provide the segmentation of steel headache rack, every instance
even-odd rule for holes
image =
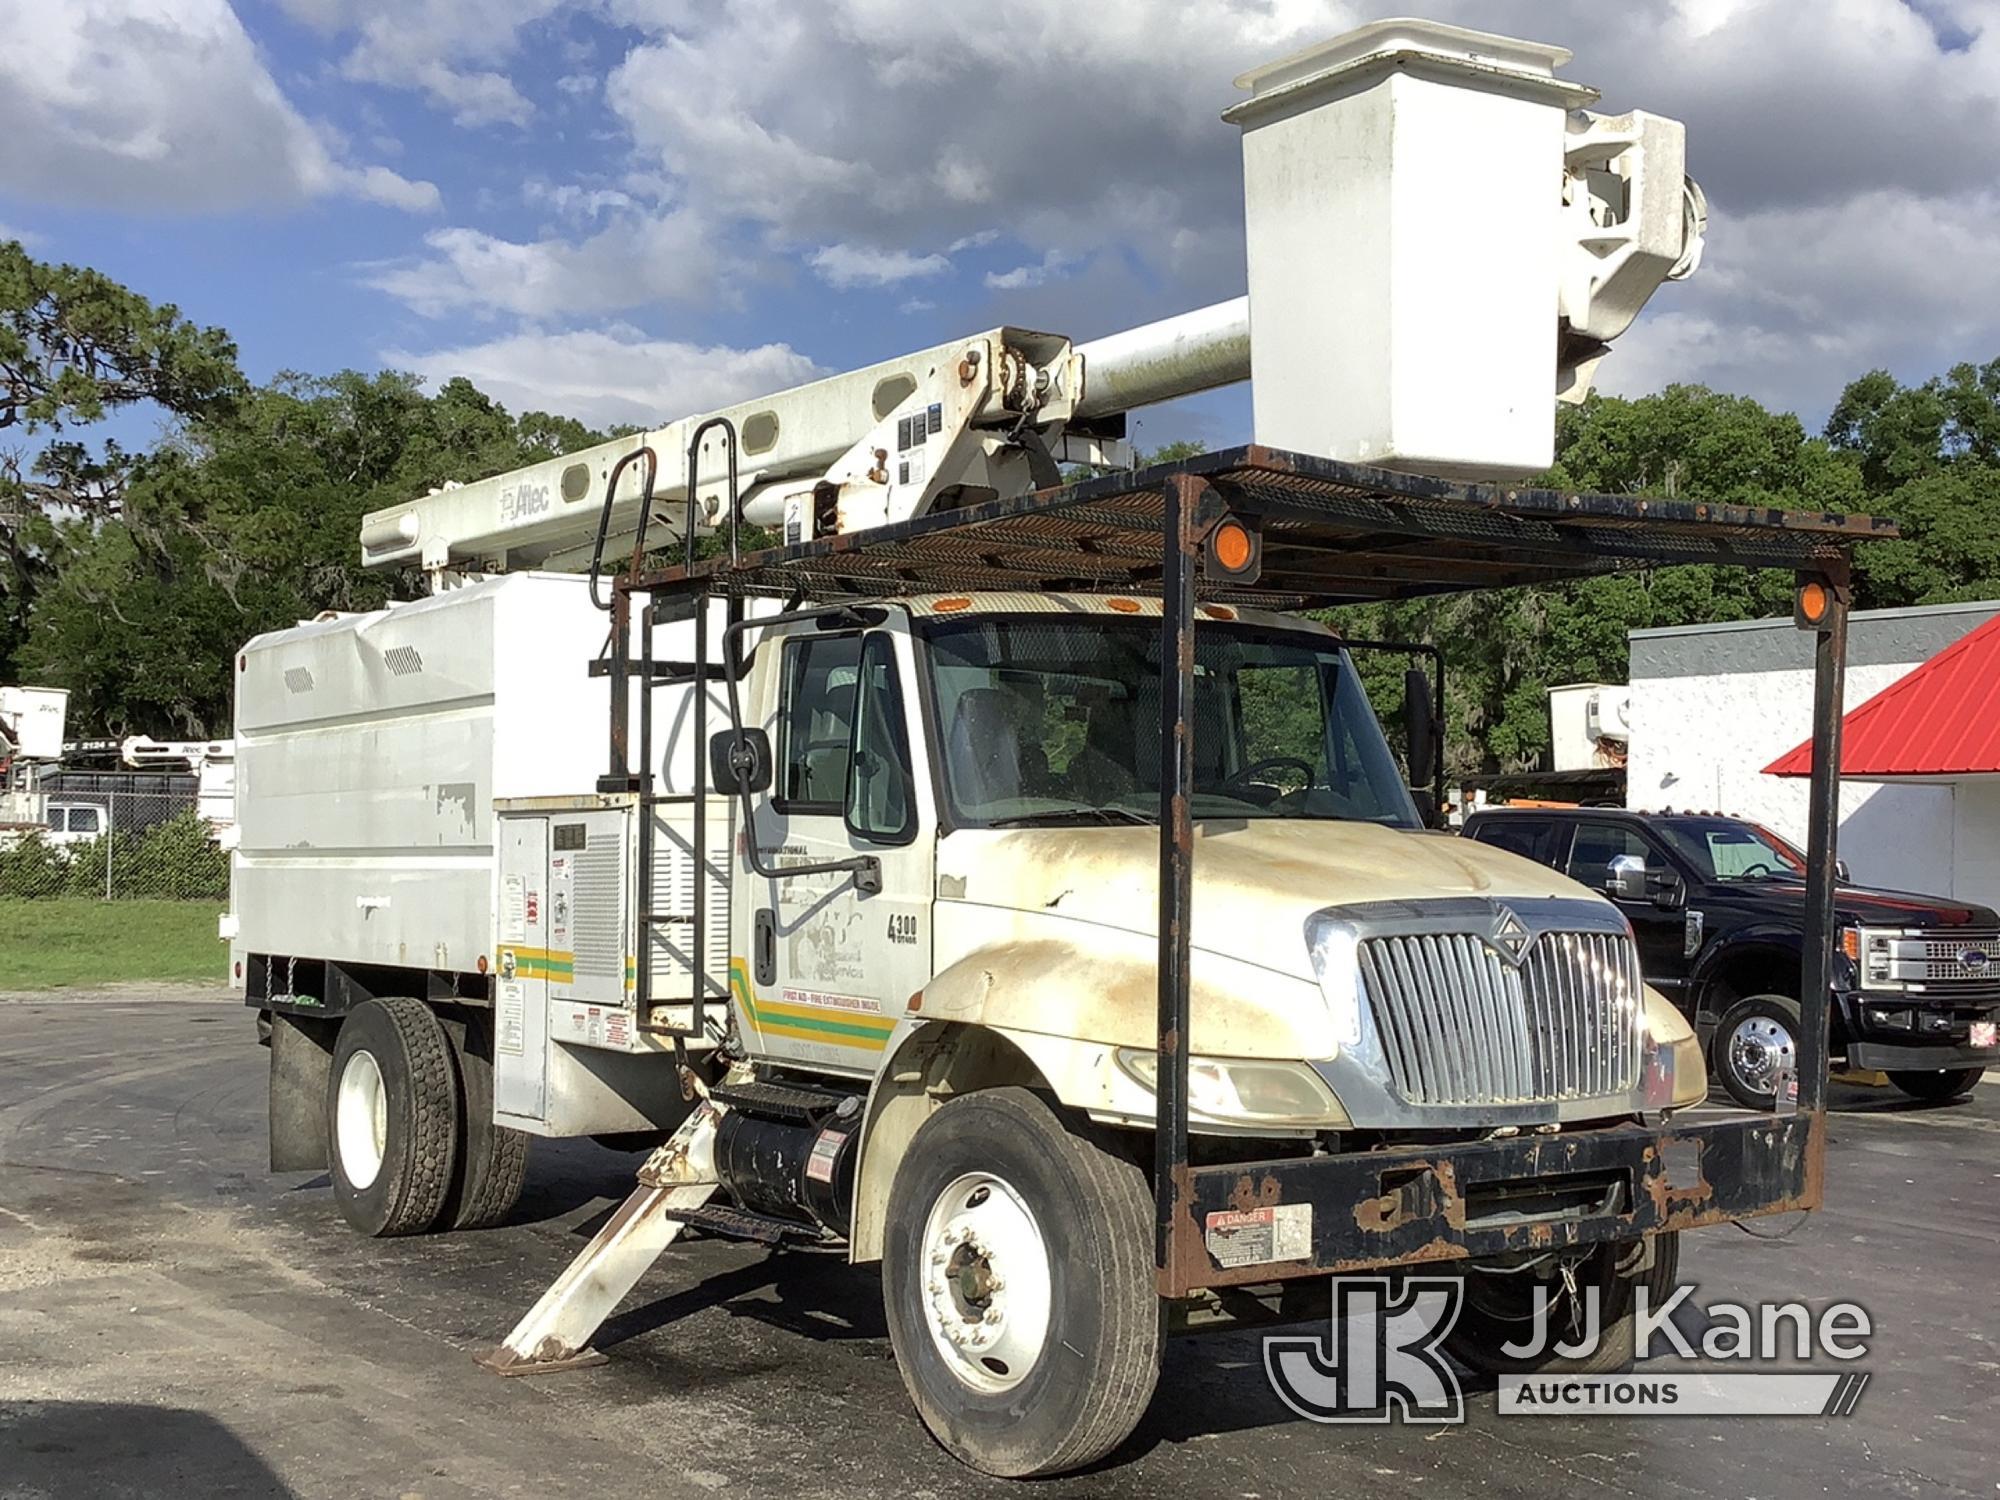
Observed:
[[[732,504],[719,554],[698,559],[691,500],[686,558],[675,567],[646,568],[645,505],[629,566],[610,591],[611,765],[603,790],[649,792],[626,751],[632,684],[639,684],[641,768],[651,765],[648,683],[720,675],[733,684],[734,650],[710,651],[704,596],[769,596],[822,606],[919,593],[1060,590],[1156,597],[1161,601],[1162,682],[1157,1006],[1156,1258],[1162,1295],[1335,1272],[1566,1247],[1818,1206],[1822,1196],[1839,750],[1851,552],[1855,542],[1898,535],[1890,521],[1842,514],[1450,482],[1259,447],[1243,447],[1013,498],[978,502],[891,524],[743,551]],[[1796,623],[1816,636],[1802,1016],[1796,1110],[1675,1125],[1665,1119],[1211,1166],[1191,1161],[1188,1109],[1195,631],[1232,604],[1286,611],[1574,579],[1608,572],[1696,563],[1787,569],[1797,577]],[[1310,1254],[1283,1264],[1224,1266],[1207,1250],[1209,1216],[1251,1212],[1310,1203]],[[697,627],[695,664],[653,662],[652,624],[691,613]],[[829,486],[815,512],[824,529],[838,526],[838,494]],[[724,421],[719,434],[737,496],[735,434]],[[696,755],[696,818],[707,795],[707,756]],[[706,973],[698,902],[690,970]],[[706,693],[695,693],[697,745],[707,745]],[[738,602],[731,607],[731,643],[747,628]],[[705,433],[690,440],[690,475]]]

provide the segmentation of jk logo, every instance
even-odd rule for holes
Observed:
[[[1293,1411],[1310,1420],[1325,1423],[1386,1423],[1399,1417],[1406,1422],[1463,1423],[1465,1410],[1457,1377],[1437,1351],[1460,1311],[1463,1286],[1457,1279],[1411,1277],[1394,1284],[1386,1278],[1337,1279],[1334,1283],[1331,1327],[1325,1340],[1310,1336],[1268,1336],[1264,1341],[1265,1367],[1274,1391]]]

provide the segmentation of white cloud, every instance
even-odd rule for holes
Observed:
[[[443,228],[424,237],[429,255],[369,268],[364,279],[428,317],[457,311],[502,311],[537,320],[618,310],[661,301],[685,301],[711,291],[719,271],[716,237],[692,214],[676,211],[658,215],[627,215],[581,242],[554,237],[522,242],[463,227]]]
[[[837,289],[847,289],[859,286],[883,287],[909,280],[939,276],[950,268],[950,261],[943,255],[934,253],[921,255],[905,250],[889,250],[863,245],[839,243],[819,247],[808,258],[808,262],[821,279]]]
[[[1058,250],[1050,249],[1039,262],[1020,265],[1004,272],[985,274],[984,285],[992,290],[1013,291],[1042,286],[1052,278],[1062,277],[1074,263],[1073,258]]]
[[[414,5],[405,0],[278,0],[291,16],[330,38],[352,35],[354,42],[340,64],[342,74],[351,80],[420,92],[461,126],[475,127],[500,123],[523,125],[534,115],[534,104],[497,65],[510,60],[519,46],[519,31],[562,8],[567,0],[430,0]]]
[[[456,124],[470,127],[496,123],[524,125],[533,114],[533,106],[504,74],[483,70],[456,70],[436,61],[406,59],[385,45],[358,49],[342,64],[345,75],[357,81],[418,88],[451,114]]]
[[[35,199],[166,211],[198,212],[271,205],[324,196],[353,197],[417,212],[438,207],[437,189],[379,166],[350,163],[333,135],[305,119],[283,95],[226,0],[63,0],[0,7],[0,186]]]
[[[16,241],[26,248],[33,249],[42,242],[43,237],[37,232],[0,222],[0,243]]]
[[[555,184],[536,177],[523,185],[523,199],[527,204],[550,207],[565,218],[587,223],[609,213],[635,209],[638,205],[631,194],[619,189],[604,187],[587,187],[579,183]]]
[[[603,102],[624,131],[616,164],[594,163],[568,203],[547,200],[566,223],[524,243],[463,226],[433,237],[429,253],[377,282],[425,309],[598,314],[714,290],[734,266],[747,287],[777,264],[800,259],[836,287],[923,282],[923,301],[951,307],[987,291],[1008,318],[1090,334],[1239,293],[1244,278],[1237,132],[1220,122],[1234,72],[1409,5],[1391,0],[1098,0],[1082,25],[1072,0],[1015,0],[1003,25],[967,25],[961,8],[924,0],[733,0],[592,0],[631,40],[602,74]],[[1714,203],[1710,258],[1691,284],[1668,288],[1602,367],[1609,388],[1640,391],[1674,379],[1703,380],[1818,415],[1855,372],[1882,363],[1909,377],[1996,351],[1991,245],[2000,243],[2000,155],[1977,147],[2000,137],[2000,5],[1993,0],[1484,0],[1433,0],[1438,19],[1562,43],[1577,53],[1564,76],[1602,87],[1606,111],[1641,107],[1688,121],[1692,164]],[[436,0],[392,32],[404,56],[462,70],[501,70],[560,0]],[[355,36],[409,8],[399,0],[281,0]],[[1003,241],[1011,251],[995,270],[960,278],[944,261]],[[550,69],[595,87],[598,66],[565,61]],[[590,204],[615,180],[634,202]]]
[[[2000,194],[1992,190],[1944,200],[1884,189],[1834,203],[1777,207],[1711,220],[1711,254],[1693,280],[1661,291],[1647,316],[1616,345],[1602,368],[1600,384],[1613,393],[1641,393],[1677,381],[1699,381],[1819,420],[1846,381],[1875,366],[1912,376],[1934,373],[1961,359],[1993,359],[2000,346]]]
[[[390,367],[411,370],[438,384],[460,374],[515,411],[546,410],[574,416],[599,427],[627,423],[650,426],[804,383],[827,372],[784,343],[747,348],[711,347],[667,339],[651,339],[621,325],[607,328],[545,335],[519,334],[486,342],[425,353],[389,350],[381,356]]]

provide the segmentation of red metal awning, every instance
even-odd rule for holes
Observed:
[[[2000,616],[1993,617],[1846,715],[1843,721],[1842,776],[1847,778],[1874,779],[2000,774]],[[1811,774],[1810,739],[1764,768],[1767,774],[1802,777]]]

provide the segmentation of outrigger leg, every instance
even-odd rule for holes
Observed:
[[[511,1376],[555,1372],[604,1362],[604,1356],[588,1347],[589,1340],[657,1258],[682,1232],[688,1216],[701,1209],[718,1190],[713,1155],[716,1132],[727,1106],[703,1097],[672,1137],[649,1157],[639,1173],[639,1186],[498,1347],[477,1359],[495,1373]]]

